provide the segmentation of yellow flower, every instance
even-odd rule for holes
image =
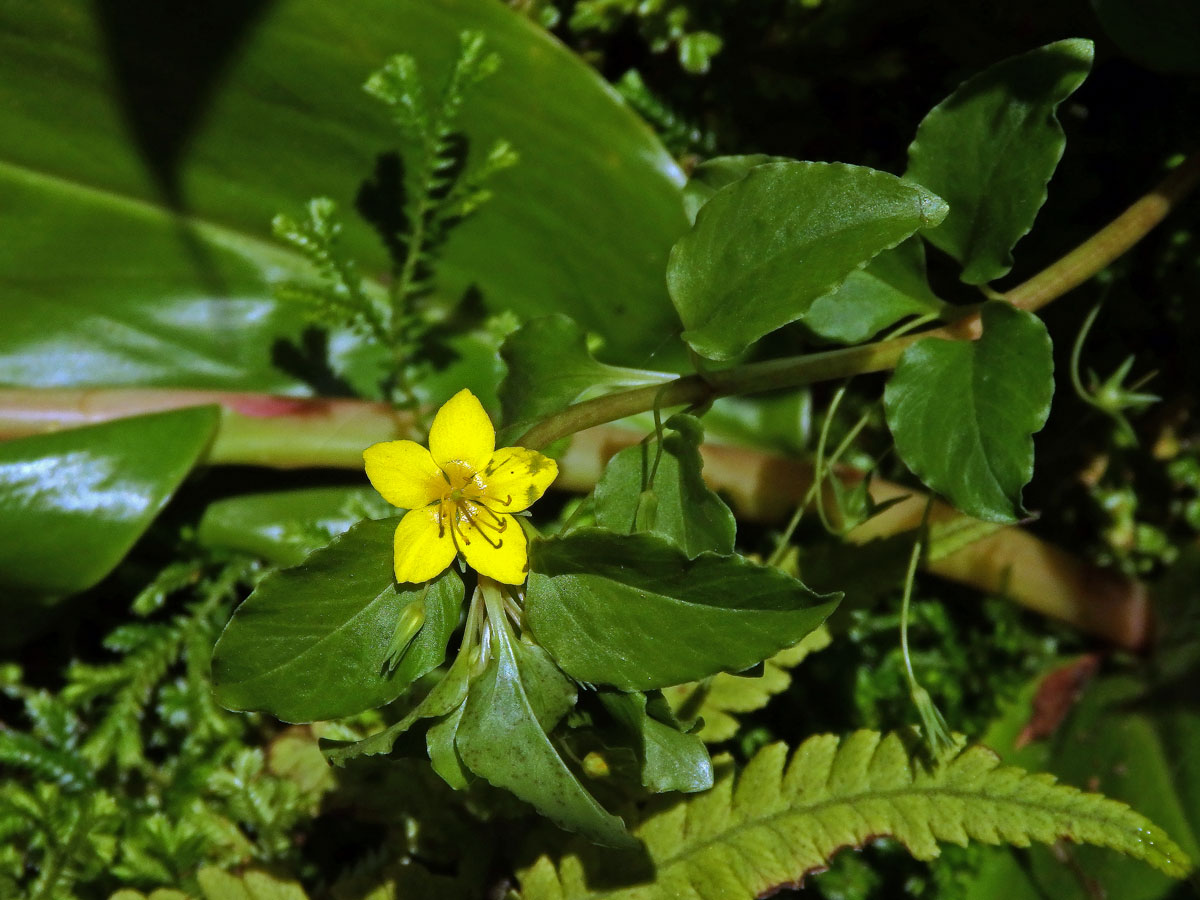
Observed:
[[[505,584],[519,584],[525,580],[528,564],[525,531],[512,515],[526,509],[539,498],[557,475],[557,463],[537,452],[516,446],[495,450],[495,431],[479,400],[465,388],[453,397],[436,413],[429,436],[429,449],[406,439],[375,444],[364,451],[366,474],[377,491],[391,504],[408,510],[396,529],[394,566],[397,581],[419,583],[433,578],[446,569],[460,552],[477,572]]]

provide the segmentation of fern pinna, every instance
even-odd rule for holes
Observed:
[[[1020,846],[1065,839],[1107,847],[1142,860],[1168,874],[1184,876],[1192,866],[1185,853],[1159,829],[1123,803],[1057,783],[1052,776],[1001,765],[999,757],[984,747],[968,748],[930,769],[915,758],[899,735],[860,730],[845,738],[823,734],[805,740],[787,763],[788,748],[782,742],[763,747],[736,778],[728,763],[711,791],[683,799],[668,799],[650,813],[635,832],[645,845],[644,855],[586,848],[555,863],[543,856],[524,874],[521,897],[525,900],[728,900],[758,897],[802,882],[806,874],[826,866],[837,851],[890,835],[921,860],[939,856],[939,841],[963,845],[969,841]],[[614,885],[597,881],[598,873],[641,873],[640,883]]]

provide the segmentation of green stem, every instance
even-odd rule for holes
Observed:
[[[662,406],[703,404],[723,396],[799,387],[818,382],[893,369],[908,346],[929,338],[956,340],[978,338],[981,330],[978,308],[972,308],[954,323],[936,329],[855,347],[743,365],[726,370],[682,376],[673,381],[609,395],[576,404],[532,427],[514,443],[537,449],[575,432],[652,409],[657,397]],[[1200,181],[1200,152],[1177,167],[1155,188],[1085,242],[1025,282],[999,296],[1017,307],[1034,312],[1100,272],[1152,230]]]

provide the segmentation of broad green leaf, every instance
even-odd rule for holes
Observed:
[[[691,792],[706,790],[714,784],[712,763],[701,738],[652,716],[646,694],[605,691],[597,694],[603,705],[635,739],[641,770],[642,785],[657,793],[672,791]],[[659,696],[657,703],[664,703]]]
[[[936,192],[948,202],[951,210],[941,225],[924,236],[963,265],[962,281],[980,285],[1006,274],[1012,267],[1011,248],[1030,230],[1047,194],[1046,188],[1066,145],[1063,131],[1055,116],[1056,107],[1079,87],[1092,67],[1093,43],[1081,38],[1060,41],[1002,62],[968,80],[924,118],[909,149],[909,166],[904,178]]]
[[[596,361],[588,348],[586,332],[567,316],[558,314],[530,320],[507,337],[499,352],[507,367],[507,374],[498,388],[505,426],[531,422],[557,412],[591,392],[621,387],[632,387],[669,380],[675,375],[616,367]]]
[[[472,681],[455,742],[461,759],[472,772],[525,800],[559,825],[610,846],[630,846],[633,842],[620,819],[604,810],[568,768],[547,734],[564,712],[564,698],[575,693],[569,681],[544,657],[542,649],[514,639],[503,622],[493,630],[492,657],[483,673]]]
[[[0,595],[67,595],[95,585],[119,563],[165,505],[205,451],[219,422],[216,407],[198,407],[129,418],[48,434],[0,442]]]
[[[213,656],[214,691],[219,703],[232,710],[263,710],[287,722],[308,722],[353,714],[389,703],[414,681],[443,662],[449,637],[457,626],[463,598],[463,582],[451,568],[427,586],[397,585],[394,579],[392,540],[398,518],[361,522],[295,567],[271,573],[235,612],[217,644]],[[409,603],[425,603],[425,622],[397,666],[389,671],[384,663],[400,614]]]
[[[689,219],[693,224],[700,209],[717,191],[726,186],[740,180],[753,168],[763,164],[790,161],[784,157],[773,156],[764,154],[752,154],[716,157],[700,163],[691,173],[683,191],[684,206]]]
[[[1200,55],[1196,52],[1200,43],[1200,5],[1192,0],[1092,0],[1092,4],[1106,32],[1121,50],[1140,63],[1154,70],[1194,75],[1200,73]]]
[[[625,535],[639,530],[659,534],[678,546],[690,558],[706,551],[728,554],[733,552],[737,521],[728,507],[704,482],[699,447],[703,440],[703,429],[696,417],[680,414],[667,420],[660,453],[658,440],[644,442],[622,450],[611,459],[595,489],[595,508],[597,525]],[[647,512],[647,500],[652,500],[653,512]],[[639,523],[639,508],[643,514]]]
[[[1161,829],[1123,803],[1054,782],[1054,778],[1003,765],[988,748],[970,747],[931,771],[913,760],[899,736],[860,731],[845,738],[823,734],[808,739],[788,757],[788,747],[777,743],[761,749],[736,779],[728,766],[712,791],[651,811],[635,834],[644,839],[654,881],[638,884],[593,886],[586,872],[646,872],[645,856],[596,850],[566,857],[556,864],[544,856],[522,876],[522,900],[655,900],[697,896],[694,885],[704,883],[705,895],[730,900],[750,900],[798,883],[845,847],[859,847],[880,836],[892,836],[920,860],[937,858],[941,842],[1027,845],[1032,841],[1051,843],[1064,838],[1122,852],[1177,878],[1187,875],[1192,861]]]
[[[822,625],[793,647],[786,648],[765,661],[760,674],[748,676],[720,673],[702,681],[677,685],[664,689],[663,694],[679,717],[687,719],[698,717],[704,722],[697,734],[705,743],[718,743],[735,737],[741,727],[737,715],[755,711],[765,707],[773,697],[785,691],[792,683],[791,669],[797,666],[810,654],[828,646],[832,640],[828,628]]]
[[[495,180],[493,199],[450,239],[441,274],[450,297],[477,285],[488,307],[529,316],[567,310],[589,330],[603,335],[614,358],[640,361],[676,323],[661,278],[670,245],[687,226],[679,195],[684,176],[650,131],[591,68],[519,14],[492,0],[363,0],[351,7],[311,0],[280,0],[210,29],[157,29],[149,38],[145,21],[64,0],[0,6],[0,266],[7,284],[0,306],[0,384],[159,384],[298,391],[295,315],[275,313],[268,283],[306,272],[300,260],[272,242],[269,223],[277,212],[296,212],[310,197],[328,195],[349,212],[363,183],[387,169],[386,155],[404,148],[384,108],[360,89],[367,76],[395,52],[413,53],[436,91],[464,28],[481,29],[504,62],[468,101],[461,122],[474,148],[506,137],[521,155],[521,164]],[[386,273],[386,252],[370,225],[351,219],[345,244],[372,276]]]
[[[932,291],[926,278],[924,244],[915,236],[874,258],[864,269],[852,272],[839,287],[815,300],[804,320],[805,326],[822,338],[846,344],[860,343],[909,316],[940,315],[946,306]]]
[[[260,556],[275,565],[296,566],[312,552],[347,530],[370,513],[379,512],[378,495],[371,488],[351,487],[318,487],[228,497],[208,505],[197,528],[197,538],[204,545],[232,549]],[[395,509],[387,505],[385,515],[395,515]]]
[[[766,334],[805,316],[814,302],[884,250],[894,247],[919,229],[934,226],[946,216],[946,204],[929,191],[882,172],[852,165],[808,162],[787,162],[756,166],[745,177],[715,194],[698,213],[694,226],[672,249],[666,275],[671,297],[686,329],[682,337],[697,353],[712,359],[729,359]]]
[[[818,626],[837,605],[837,597],[820,597],[780,570],[751,563],[741,557],[705,553],[693,560],[660,537],[645,534],[621,535],[592,527],[573,532],[566,537],[534,542],[530,552],[530,573],[525,606],[527,620],[536,640],[572,678],[589,683],[609,684],[625,690],[648,690],[695,680],[720,672],[745,670],[798,641]]]
[[[975,341],[923,340],[907,348],[884,392],[885,413],[900,458],[922,481],[967,514],[992,522],[1014,522],[1022,515],[1021,492],[1033,472],[1033,434],[1040,430],[1048,416],[1053,389],[1053,358],[1050,338],[1042,322],[1035,316],[1001,301],[987,303],[982,310],[983,336]]]

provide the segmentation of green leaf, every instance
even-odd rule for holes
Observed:
[[[683,191],[684,207],[689,219],[693,225],[700,209],[715,193],[724,187],[742,179],[752,169],[757,166],[769,163],[792,161],[784,157],[760,154],[715,157],[700,163],[691,173]]]
[[[864,269],[852,272],[839,287],[815,300],[804,319],[805,326],[822,338],[846,344],[860,343],[909,316],[941,315],[946,305],[931,291],[926,275],[924,244],[914,236],[893,249],[879,254]]]
[[[604,691],[597,695],[607,711],[635,738],[641,770],[641,783],[653,792],[659,793],[671,791],[692,792],[706,790],[713,785],[712,763],[701,739],[697,735],[683,732],[677,725],[662,721],[651,714],[647,696],[641,692],[627,693]],[[663,704],[662,698],[658,697],[656,703]],[[659,711],[669,715],[669,709]]]
[[[318,487],[242,495],[219,500],[207,506],[197,528],[197,538],[203,545],[232,549],[260,556],[274,564],[282,566],[297,566],[311,553],[364,518],[364,514],[378,499],[373,489],[356,487]],[[388,505],[386,515],[394,515],[394,509]]]
[[[213,661],[214,692],[219,703],[233,710],[263,710],[288,722],[308,722],[353,714],[389,703],[414,681],[443,662],[449,637],[457,626],[463,597],[463,582],[451,568],[425,586],[398,586],[394,580],[392,539],[398,518],[363,522],[308,557],[302,565],[270,574],[236,611],[215,647]],[[425,622],[397,667],[388,671],[384,659],[403,608],[414,602],[425,602]]]
[[[432,769],[449,785],[456,790],[464,790],[469,786],[471,774],[466,768],[458,752],[456,744],[458,730],[466,708],[465,697],[463,702],[431,726],[426,733],[426,744]]]
[[[923,340],[907,348],[884,392],[885,414],[901,459],[924,483],[969,515],[992,522],[1013,522],[1022,515],[1021,490],[1033,474],[1033,434],[1040,430],[1048,416],[1053,389],[1052,341],[1038,317],[1003,302],[989,302],[982,309],[983,335],[976,341]]]
[[[267,872],[254,870],[235,875],[224,872],[213,866],[205,866],[196,875],[206,900],[308,900],[308,896],[298,883]]]
[[[757,166],[740,180],[715,194],[698,213],[694,227],[672,249],[667,271],[669,292],[686,329],[682,337],[697,353],[712,359],[729,359],[766,334],[805,316],[813,302],[884,250],[895,246],[919,229],[935,225],[946,216],[946,205],[929,191],[882,172],[844,164],[789,162]]]
[[[632,387],[669,380],[675,375],[616,367],[596,361],[589,351],[585,332],[568,316],[558,314],[530,320],[507,337],[499,352],[507,367],[507,374],[499,389],[504,423],[508,426],[531,422],[557,412],[591,392],[599,393],[615,387]]]
[[[397,740],[418,720],[428,718],[439,718],[451,716],[462,706],[466,699],[472,663],[472,655],[459,652],[448,670],[416,707],[407,713],[402,719],[378,733],[358,741],[343,743],[322,739],[321,748],[327,759],[334,765],[341,766],[351,759],[366,755],[381,755],[390,753]]]
[[[778,569],[755,565],[741,557],[704,554],[692,560],[662,538],[646,534],[620,535],[591,527],[573,532],[566,537],[534,542],[529,556],[531,567],[525,605],[527,620],[536,640],[570,676],[583,682],[609,684],[625,690],[648,690],[700,679],[721,671],[743,671],[799,640],[816,628],[837,605],[837,598],[818,596]]]
[[[749,676],[719,673],[704,681],[681,684],[664,689],[663,694],[679,717],[687,719],[698,717],[704,722],[697,734],[705,743],[718,743],[735,737],[741,727],[737,715],[758,710],[766,706],[772,697],[785,691],[793,681],[789,670],[800,664],[807,656],[828,646],[831,642],[830,632],[823,624],[794,646],[785,649],[764,661],[761,674]]]
[[[663,536],[683,550],[689,558],[706,551],[729,554],[733,552],[737,521],[728,507],[704,482],[699,447],[703,440],[703,429],[696,417],[680,414],[667,420],[660,455],[657,440],[644,442],[622,450],[611,459],[595,489],[596,522],[603,527],[622,534],[645,531]],[[639,508],[645,509],[646,492],[653,492],[654,515],[637,523]]]
[[[524,800],[561,826],[609,846],[630,846],[633,842],[620,819],[604,810],[566,765],[547,734],[564,712],[568,693],[573,704],[574,688],[538,647],[514,640],[505,621],[503,610],[489,603],[493,655],[482,674],[472,681],[455,742],[462,760],[471,771]]]
[[[1195,50],[1200,44],[1200,7],[1192,0],[1092,0],[1092,4],[1106,32],[1122,51],[1140,63],[1154,70],[1194,75],[1200,73],[1200,57]]]
[[[0,594],[66,595],[95,585],[119,563],[152,522],[205,451],[214,433],[219,419],[216,407],[198,407],[123,419],[65,431],[0,442]]]
[[[522,900],[652,900],[715,895],[727,900],[758,898],[799,882],[810,872],[825,867],[836,852],[887,835],[900,842],[918,859],[934,859],[940,854],[939,842],[1029,845],[1029,841],[1054,842],[1064,838],[1120,851],[1178,878],[1188,873],[1192,863],[1162,830],[1121,802],[1056,783],[1052,777],[1001,766],[995,754],[983,747],[968,748],[936,769],[928,770],[912,760],[899,736],[860,731],[843,740],[829,734],[805,740],[787,763],[787,746],[775,743],[760,750],[736,780],[728,770],[711,792],[658,808],[637,830],[654,867],[653,882],[614,888],[589,886],[583,860],[592,871],[641,872],[633,855],[597,852],[564,858],[557,867],[544,856],[522,877]]]
[[[0,12],[0,265],[7,284],[0,306],[0,383],[41,386],[163,384],[299,392],[295,319],[271,300],[270,283],[308,273],[305,261],[274,243],[269,226],[277,212],[296,213],[311,196],[329,196],[349,211],[363,183],[388,169],[385,155],[403,147],[385,109],[360,86],[393,52],[410,52],[434,78],[447,70],[464,28],[483,30],[503,64],[466,102],[460,123],[476,148],[506,137],[521,155],[521,164],[496,176],[493,199],[449,239],[441,271],[447,296],[457,297],[476,284],[489,308],[530,316],[567,310],[589,330],[604,336],[615,359],[641,360],[677,324],[661,279],[668,250],[687,224],[680,199],[683,174],[651,132],[593,69],[525,18],[492,0],[364,0],[350,8],[308,0],[279,0],[220,29],[160,29],[148,40],[142,22],[63,0],[22,7],[5,4]],[[358,220],[348,223],[345,246],[368,273],[387,271],[387,254],[373,228]]]
[[[1001,62],[967,81],[924,118],[909,149],[909,166],[904,178],[936,192],[950,204],[950,211],[941,225],[924,236],[963,265],[962,281],[980,285],[1006,274],[1012,268],[1011,248],[1030,230],[1047,194],[1046,189],[1065,147],[1065,135],[1055,116],[1056,107],[1079,87],[1092,67],[1093,43],[1081,38],[1056,42]]]

